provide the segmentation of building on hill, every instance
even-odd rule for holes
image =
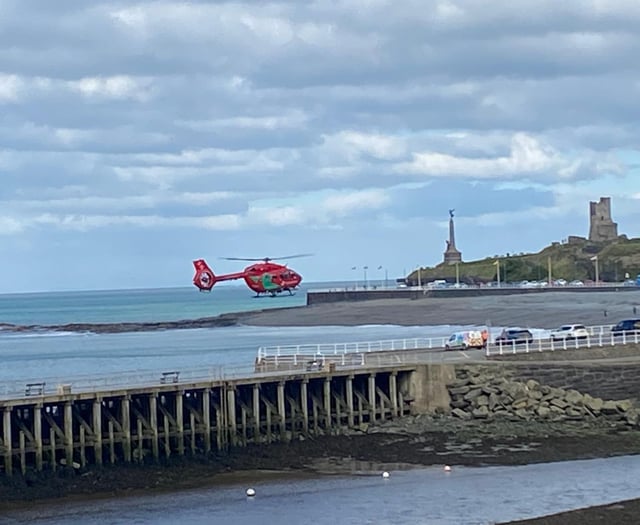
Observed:
[[[444,253],[444,264],[454,264],[462,262],[462,255],[460,251],[456,248],[455,241],[455,236],[454,223],[453,219],[455,210],[451,209],[449,211],[450,216],[449,223],[449,239],[446,243],[447,247]]]
[[[618,226],[611,218],[611,197],[601,197],[599,202],[590,202],[590,221],[589,240],[593,242],[600,242],[616,240],[618,237]]]

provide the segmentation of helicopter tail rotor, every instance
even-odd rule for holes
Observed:
[[[204,259],[193,260],[193,264],[196,272],[193,279],[193,283],[201,292],[210,292],[217,280],[217,279],[213,271],[207,264]]]

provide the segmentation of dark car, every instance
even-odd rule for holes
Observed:
[[[614,326],[611,330],[614,336],[620,336],[624,334],[634,333],[635,332],[640,332],[640,319],[627,319],[620,322]]]
[[[522,344],[527,343],[531,344],[533,341],[533,336],[531,332],[527,329],[521,329],[514,328],[503,330],[501,334],[495,339],[495,344]]]

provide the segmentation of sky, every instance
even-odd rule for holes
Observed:
[[[369,278],[400,277],[418,267],[441,263],[448,233],[449,209],[455,209],[456,243],[465,261],[508,253],[533,252],[571,235],[588,235],[590,201],[609,195],[620,233],[640,237],[640,71],[636,65],[640,50],[640,3],[636,0],[524,0],[487,3],[476,0],[351,0],[215,2],[36,0],[1,0],[0,11],[0,293],[43,291],[191,286],[193,258],[206,258],[216,273],[236,272],[245,265],[222,257],[275,258],[304,253],[314,255],[286,262],[308,281],[351,280],[369,268]]]

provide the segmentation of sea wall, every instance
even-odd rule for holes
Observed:
[[[515,354],[491,357],[491,362],[500,363],[514,379],[524,381],[532,379],[549,386],[567,389],[576,389],[605,399],[622,399],[633,398],[640,399],[640,345],[631,344],[622,346],[608,346],[585,349],[564,350],[553,352],[534,352],[527,354]]]
[[[425,297],[435,297],[440,298],[461,297],[496,296],[533,294],[556,292],[584,293],[591,292],[620,292],[639,291],[637,286],[606,286],[596,287],[584,286],[582,287],[519,288],[512,287],[500,288],[494,287],[472,288],[457,288],[423,289],[413,288],[353,290],[348,288],[325,290],[308,290],[307,295],[307,305],[349,301],[361,301],[381,299],[417,299]]]

